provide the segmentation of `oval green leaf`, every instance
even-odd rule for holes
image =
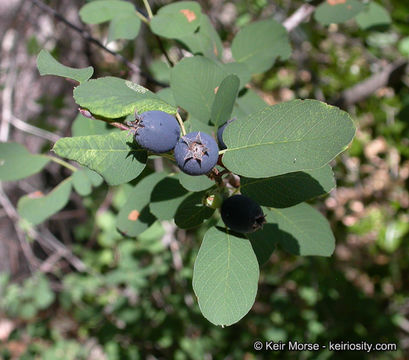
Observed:
[[[103,177],[109,185],[118,185],[129,181],[137,177],[145,167],[147,158],[146,150],[139,148],[133,147],[132,138],[125,132],[115,132],[108,135],[96,135],[65,138],[58,140],[53,149],[57,155],[73,160],[84,166],[95,171]]]
[[[294,100],[265,108],[265,109],[251,115],[246,119],[239,119],[231,123],[224,131],[223,138],[227,148],[223,156],[223,163],[231,171],[239,175],[255,178],[269,177],[297,171],[302,171],[320,168],[329,162],[348,147],[354,136],[356,128],[350,116],[345,112],[337,108],[315,100]]]
[[[192,176],[182,172],[178,174],[179,181],[182,186],[189,191],[196,192],[206,190],[215,185],[215,182],[210,179],[205,175],[196,176]]]
[[[105,22],[113,19],[116,17],[126,16],[131,13],[135,13],[136,10],[132,3],[126,1],[110,0],[101,0],[97,1],[94,1],[84,5],[80,10],[79,14],[83,22],[89,24],[97,24]]]
[[[360,28],[364,30],[368,30],[372,28],[383,27],[389,25],[391,22],[391,18],[389,14],[385,8],[377,3],[372,1],[365,8],[365,9],[358,14],[355,19],[357,22]]]
[[[239,321],[250,310],[254,303],[257,292],[259,273],[259,266],[251,244],[246,238],[241,238],[233,235],[221,228],[212,227],[206,232],[194,265],[193,280],[193,288],[198,300],[200,309],[204,316],[213,324],[225,326],[231,325]]]

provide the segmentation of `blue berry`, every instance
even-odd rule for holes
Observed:
[[[202,132],[191,132],[180,138],[174,149],[174,154],[178,167],[184,172],[190,175],[202,175],[211,171],[218,161],[218,152],[219,150],[216,142],[209,134]]]
[[[235,120],[237,119],[235,118],[229,120],[228,121],[218,128],[217,135],[218,142],[219,144],[219,148],[222,150],[227,148],[223,140],[223,136],[222,136],[224,131],[228,124],[229,124]]]
[[[164,153],[173,149],[180,137],[180,127],[178,122],[175,117],[162,111],[154,110],[145,112],[139,115],[135,115],[135,121],[126,123],[134,134],[135,140],[140,146],[155,153]]]
[[[243,195],[235,195],[228,198],[222,203],[221,212],[222,219],[226,226],[235,231],[241,233],[251,233],[261,228],[265,222],[265,216],[260,206],[253,200]]]

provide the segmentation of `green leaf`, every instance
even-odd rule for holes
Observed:
[[[84,169],[81,169],[74,172],[72,178],[73,182],[73,186],[75,190],[78,194],[82,196],[86,196],[90,194],[92,191],[92,186],[91,181],[88,177]]]
[[[126,16],[131,13],[135,13],[136,10],[132,3],[126,1],[110,0],[99,0],[84,5],[80,10],[79,14],[83,22],[89,24],[97,24],[109,21],[117,17]]]
[[[175,222],[178,227],[183,229],[187,229],[196,227],[202,224],[206,220],[211,217],[215,210],[204,205],[203,204],[203,200],[205,196],[205,192],[195,192],[186,197],[181,203],[178,207],[175,216]]]
[[[198,31],[178,38],[193,54],[200,54],[208,58],[213,59],[220,59],[223,49],[222,43],[218,34],[207,15],[202,14],[200,23]]]
[[[53,149],[58,155],[78,162],[78,163],[95,171],[101,175],[109,185],[118,185],[129,181],[137,177],[145,167],[147,158],[146,150],[139,148],[131,147],[132,138],[125,132],[115,132],[108,135],[99,135],[83,136],[71,138],[63,138],[57,141]]]
[[[241,178],[241,185],[240,189],[242,194],[248,196],[261,205],[278,208],[289,207],[313,198],[327,193],[335,187],[335,181],[331,167],[326,165],[321,168],[307,171],[302,171],[290,173],[268,178]]]
[[[365,8],[365,9],[358,14],[355,19],[357,22],[360,28],[364,30],[368,30],[372,28],[387,26],[391,23],[391,18],[389,14],[385,8],[375,2],[370,2]]]
[[[192,33],[198,28],[201,18],[201,10],[200,6],[197,2],[189,1],[181,1],[161,7],[156,15],[151,19],[150,26],[153,33],[162,37],[176,39]]]
[[[319,22],[324,25],[328,25],[332,23],[342,23],[353,18],[364,9],[364,4],[356,0],[326,0],[319,5],[316,9],[314,13],[314,18]]]
[[[89,67],[81,69],[77,69],[66,66],[58,62],[49,52],[45,50],[41,50],[37,58],[37,65],[40,75],[54,75],[58,76],[72,79],[77,81],[81,83],[87,81],[93,74],[93,67]]]
[[[175,107],[177,106],[174,99],[173,93],[170,87],[168,87],[160,90],[156,93],[159,98],[171,105]]]
[[[71,176],[61,183],[49,193],[46,196],[39,192],[24,196],[18,200],[17,210],[20,216],[24,218],[34,225],[40,224],[42,222],[65,207],[69,199],[71,191],[72,180]]]
[[[28,177],[42,170],[46,164],[51,160],[47,157],[42,155],[34,155],[27,151],[25,147],[17,143],[11,142],[7,142],[3,143],[0,143],[0,181],[14,181]]]
[[[403,56],[409,57],[409,36],[405,37],[399,42],[398,48],[400,52]]]
[[[230,62],[230,63],[221,64],[222,69],[228,73],[233,74],[239,77],[240,81],[240,88],[243,88],[251,79],[251,73],[247,66],[243,63],[234,62]],[[253,91],[249,89],[248,89],[248,91]]]
[[[73,137],[89,135],[103,135],[108,134],[112,132],[117,132],[121,130],[108,125],[106,122],[94,119],[90,119],[82,115],[83,114],[78,114],[74,121],[72,125],[71,131]]]
[[[151,213],[149,209],[149,204],[152,192],[157,183],[164,179],[168,174],[161,172],[149,175],[136,184],[134,188],[128,193],[126,202],[119,212],[117,219],[116,226],[121,233],[130,237],[134,237],[142,233],[152,225],[156,219]]]
[[[84,170],[92,185],[92,186],[97,187],[101,185],[103,181],[103,179],[99,174],[92,170],[87,168],[84,168]]]
[[[185,173],[182,172],[178,174],[178,178],[181,185],[186,189],[193,192],[201,191],[206,190],[215,185],[214,181],[210,180],[206,175],[194,176],[189,175]]]
[[[141,25],[141,21],[136,14],[134,9],[134,11],[128,14],[122,16],[116,17],[110,22],[108,34],[108,43],[115,40],[120,39],[126,39],[131,40],[137,37]]]
[[[195,57],[186,58],[180,61],[171,71],[171,87],[177,104],[187,110],[191,115],[207,124],[211,116],[211,109],[215,96],[216,90],[227,75],[223,70],[212,61],[201,56],[193,56]]]
[[[169,83],[170,81],[170,73],[171,69],[168,64],[161,60],[154,60],[149,66],[149,70],[155,79],[161,82],[165,83]],[[159,95],[158,92],[157,95]]]
[[[286,30],[281,24],[274,20],[271,19],[254,22],[243,27],[238,33],[233,40],[231,49],[234,59],[240,63],[244,63],[253,74],[264,72],[270,68],[279,57],[283,60],[289,59],[291,52],[291,48]]]
[[[235,75],[228,75],[221,83],[218,89],[212,106],[211,113],[211,121],[214,125],[217,132],[218,127],[225,123],[230,117],[237,95],[239,88],[240,82],[239,78]]]
[[[187,133],[197,131],[206,132],[204,133],[212,134],[214,131],[214,127],[209,125],[204,122],[199,120],[192,116],[189,116],[187,120],[184,122],[185,128]]]
[[[74,98],[77,104],[84,108],[88,109],[91,113],[108,118],[118,118],[132,113],[136,110],[140,113],[152,110],[160,110],[172,114],[176,114],[176,109],[162,100],[156,95],[140,85],[114,77],[104,77],[85,82],[74,89]]]
[[[258,260],[259,266],[261,266],[267,263],[276,247],[278,240],[276,235],[278,230],[278,226],[274,224],[268,224],[263,226],[263,230],[259,230],[253,233],[247,234],[247,236],[250,240],[253,249]]]
[[[258,230],[254,235],[250,235],[252,240],[265,238],[265,241],[278,242],[288,252],[295,255],[308,256],[312,255],[317,256],[331,256],[335,247],[335,239],[328,222],[322,214],[306,203],[302,203],[295,206],[283,209],[267,208],[262,207],[266,217],[267,224],[264,225],[262,230]]]
[[[246,89],[245,93],[237,99],[236,103],[233,109],[232,117],[236,117],[238,119],[245,119],[249,115],[256,112],[261,110],[267,107],[266,103],[254,90],[250,89]]]
[[[276,176],[290,172],[302,171],[320,168],[329,162],[348,147],[354,136],[356,128],[350,116],[345,112],[337,108],[315,100],[294,100],[268,107],[251,115],[246,119],[239,119],[231,123],[224,131],[223,138],[227,148],[223,156],[223,163],[231,171],[242,176],[257,178]]]
[[[150,205],[150,210],[152,214],[156,216],[160,220],[170,220],[174,218],[177,210],[179,206],[182,202],[189,194],[179,183],[177,174],[173,174],[168,176],[156,184],[152,192]]]
[[[212,227],[206,232],[194,265],[193,280],[193,289],[198,299],[200,310],[209,321],[216,325],[230,325],[239,321],[251,308],[254,302],[257,291],[259,272],[258,262],[250,243],[247,239],[234,236],[220,228]]]

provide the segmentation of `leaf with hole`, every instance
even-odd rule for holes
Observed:
[[[169,4],[160,8],[157,14],[150,20],[150,27],[153,33],[162,37],[173,39],[177,39],[192,33],[198,28],[201,18],[201,10],[200,6],[197,2],[189,1],[180,1],[178,2]]]
[[[319,5],[315,10],[314,14],[314,18],[319,22],[324,25],[328,25],[332,23],[336,24],[345,22],[353,18],[358,14],[364,9],[364,4],[357,0],[326,0]]]

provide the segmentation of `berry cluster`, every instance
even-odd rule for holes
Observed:
[[[180,137],[180,126],[177,120],[170,114],[160,111],[155,110],[145,112],[139,115],[135,113],[135,120],[127,123],[134,136],[136,142],[142,147],[155,153],[163,153],[174,150],[174,156],[177,164],[181,171],[193,176],[208,174],[214,167],[217,163],[218,159],[219,149],[227,149],[223,139],[223,133],[228,124],[236,119],[231,119],[218,128],[217,134],[218,144],[209,134],[202,132],[192,132]],[[221,206],[221,213],[222,219],[227,226],[234,231],[242,233],[249,233],[260,229],[265,222],[265,217],[260,206],[251,199],[243,195],[234,195],[224,200]]]

